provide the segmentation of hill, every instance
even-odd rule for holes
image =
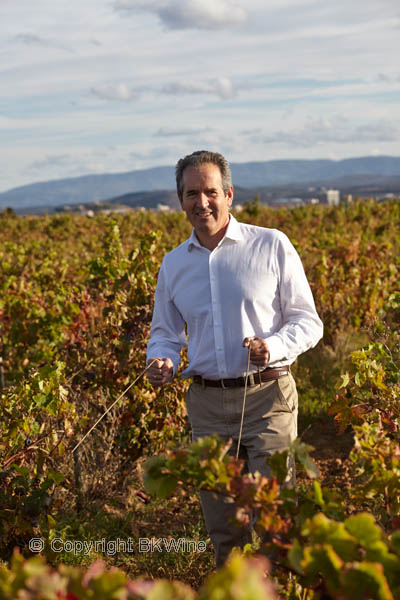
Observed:
[[[33,207],[50,207],[107,200],[129,194],[141,192],[158,192],[175,189],[174,167],[154,168],[114,174],[86,175],[81,177],[41,182],[15,188],[0,194],[0,208],[10,207],[20,212],[30,212]],[[273,186],[286,186],[303,184],[312,185],[322,182],[337,186],[345,177],[349,185],[353,176],[355,182],[368,181],[369,185],[375,185],[376,181],[382,187],[382,177],[398,177],[400,172],[400,157],[381,156],[345,159],[340,161],[326,160],[276,160],[264,162],[231,163],[233,180],[236,187],[255,189]],[[160,193],[158,203],[164,203]]]

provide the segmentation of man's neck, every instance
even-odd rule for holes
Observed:
[[[207,233],[195,230],[196,236],[200,244],[211,251],[215,249],[218,245],[225,235],[230,221],[230,217],[228,223],[216,233],[212,235],[207,234]]]

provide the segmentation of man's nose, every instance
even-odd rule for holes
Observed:
[[[209,203],[209,200],[207,194],[203,193],[200,193],[198,197],[198,204],[202,207],[207,207]]]

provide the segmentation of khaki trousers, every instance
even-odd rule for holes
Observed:
[[[247,393],[240,452],[240,457],[247,459],[247,470],[251,473],[258,471],[265,476],[271,476],[265,459],[276,451],[283,451],[297,436],[298,397],[294,379],[290,373],[280,378],[247,388]],[[193,442],[208,435],[216,434],[226,441],[230,438],[233,440],[229,453],[235,457],[239,433],[244,393],[244,388],[223,388],[204,387],[200,384],[192,383],[186,395],[186,407],[192,431]],[[231,524],[236,512],[236,505],[222,496],[206,491],[200,491],[201,503],[207,529],[214,547],[217,567],[223,565],[234,545],[241,547],[252,541],[251,525],[238,527]],[[290,484],[294,484],[295,480],[294,466],[291,465]]]

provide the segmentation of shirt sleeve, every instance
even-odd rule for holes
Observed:
[[[277,241],[276,262],[279,284],[279,295],[283,325],[279,331],[266,338],[270,353],[269,366],[277,362],[287,360],[291,363],[302,353],[316,345],[323,335],[323,325],[317,313],[312,293],[299,256],[294,247],[285,234],[280,231]]]
[[[150,333],[150,339],[147,348],[147,360],[157,357],[164,358],[170,358],[174,366],[174,375],[177,371],[180,360],[180,350],[187,345],[184,319],[174,304],[169,291],[165,267],[165,262],[163,261],[159,272],[156,289],[153,315]]]

